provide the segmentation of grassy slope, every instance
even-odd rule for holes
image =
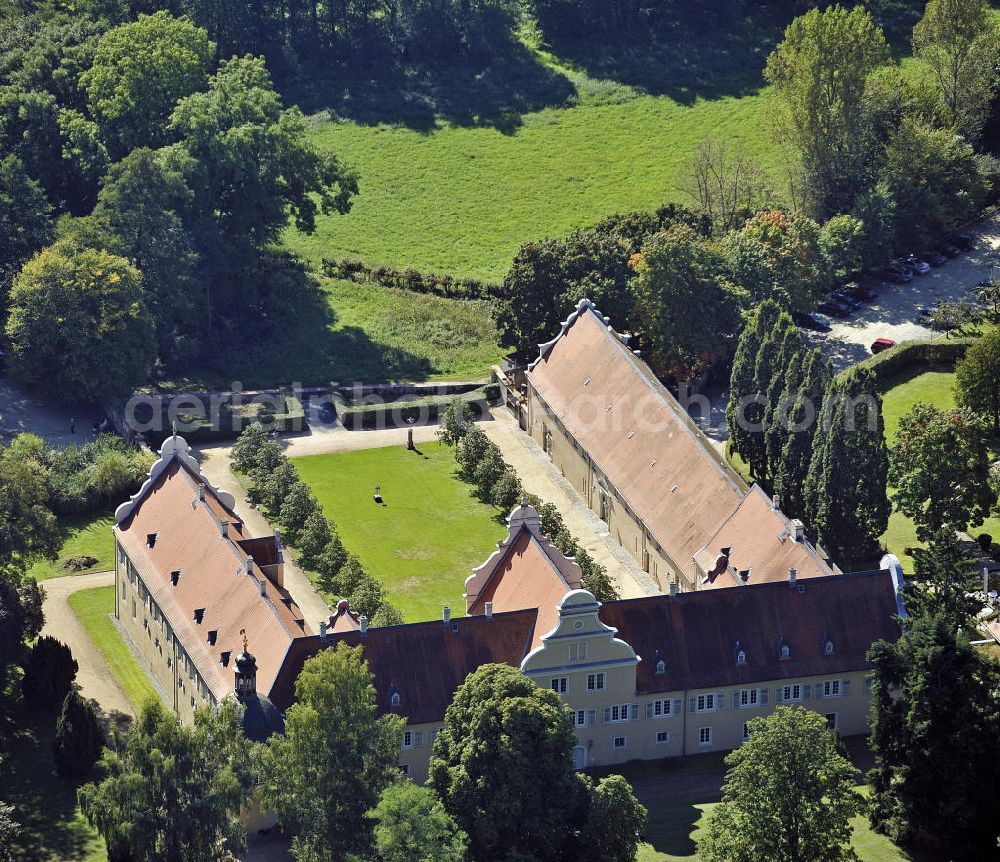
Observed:
[[[443,605],[449,605],[456,616],[464,613],[463,585],[472,568],[488,557],[504,530],[497,520],[498,511],[472,498],[470,486],[454,477],[455,463],[450,448],[434,441],[420,446],[422,454],[411,453],[399,446],[293,459],[299,474],[315,493],[327,515],[336,521],[343,543],[387,589],[389,599],[409,622],[438,618]],[[377,506],[372,499],[374,484],[381,484],[385,506]]]
[[[159,696],[122,638],[110,617],[114,603],[114,585],[83,590],[72,594],[68,600],[70,607],[83,625],[88,634],[105,658],[116,680],[136,709],[149,697],[158,698]]]
[[[916,403],[921,402],[931,404],[941,409],[950,409],[955,405],[954,372],[926,371],[902,378],[882,395],[887,440],[891,444],[898,430],[899,419],[911,410]],[[905,571],[912,571],[912,557],[904,553],[904,548],[919,546],[913,522],[899,512],[893,512],[887,533],[883,537],[887,547],[900,558]],[[973,537],[984,531],[1000,538],[1000,517],[993,517],[969,531]]]
[[[60,519],[60,530],[63,542],[57,561],[40,560],[29,570],[29,574],[39,580],[43,580],[70,574],[79,574],[111,570],[114,565],[114,542],[112,536],[113,514],[105,510],[78,516],[70,516]],[[98,559],[95,564],[78,572],[65,569],[62,564],[66,559],[78,556],[90,556]]]
[[[362,177],[361,194],[349,216],[322,218],[313,236],[289,232],[288,245],[314,262],[323,257],[360,257],[373,263],[500,280],[521,243],[546,236],[560,236],[615,212],[655,208],[666,201],[686,199],[677,187],[697,145],[710,134],[773,165],[778,155],[765,130],[765,98],[759,95],[698,101],[688,107],[667,96],[650,96],[615,88],[618,97],[608,103],[602,97],[585,94],[578,106],[528,114],[514,135],[491,128],[446,126],[429,134],[399,126],[364,126],[349,122],[316,122],[312,128],[313,141],[355,165]]]
[[[22,827],[21,833],[11,849],[15,862],[101,862],[107,858],[103,841],[87,823],[76,805],[76,789],[81,782],[61,778],[55,772],[51,749],[57,715],[55,711],[35,712],[28,709],[20,696],[18,672],[11,670],[7,693],[0,691],[0,799],[15,806],[15,817]]]

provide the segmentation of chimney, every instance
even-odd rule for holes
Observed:
[[[360,633],[362,636],[366,636],[368,631],[368,617],[362,614],[359,619]]]
[[[796,542],[804,542],[805,538],[804,525],[802,521],[798,519],[792,519],[790,523],[792,528],[794,531],[794,538]]]
[[[247,556],[245,559],[245,568],[246,574],[251,575],[253,572],[253,560],[252,556]]]
[[[789,585],[794,586],[796,583],[797,573],[795,568],[789,568],[788,573],[788,579]]]
[[[228,531],[229,523],[228,519],[222,519],[219,524],[221,536],[224,537],[228,537]]]
[[[781,500],[779,494],[774,494],[772,497],[772,507],[775,512],[780,511],[780,506]]]
[[[488,620],[492,620],[493,616],[493,604],[491,601],[487,601],[484,606],[485,610],[485,615]]]
[[[671,580],[669,583],[669,596],[672,598],[676,597],[678,593],[678,585],[676,580]]]
[[[325,641],[327,639],[327,635],[328,623],[324,622],[320,622],[319,627],[319,635],[321,639]]]
[[[444,624],[448,624],[450,621],[450,606],[443,606],[443,620]]]
[[[205,483],[201,481],[198,485],[198,500],[203,501],[205,497]]]
[[[265,579],[261,578],[258,582],[259,590],[261,598],[267,596],[266,589],[266,583]]]

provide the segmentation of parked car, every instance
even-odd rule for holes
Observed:
[[[822,302],[817,305],[817,310],[822,313],[844,318],[849,317],[851,313],[851,307],[847,304],[836,299],[831,298]]]
[[[832,300],[833,299],[847,305],[852,310],[856,310],[862,307],[863,303],[857,298],[842,291],[835,291],[831,293]]]
[[[911,269],[914,273],[922,275],[930,272],[931,266],[926,262],[916,257],[916,255],[911,253],[904,261],[905,266]]]
[[[944,264],[947,259],[944,255],[937,251],[930,250],[922,254],[922,259],[926,261],[933,267],[938,267]]]
[[[925,322],[933,315],[934,311],[931,307],[925,306],[919,306],[917,310],[917,322]]]
[[[873,342],[870,347],[872,354],[876,354],[895,346],[896,342],[890,338],[880,337]]]
[[[897,268],[887,267],[877,271],[876,275],[884,280],[899,284],[907,283],[911,281],[913,277],[912,274]]]
[[[962,233],[956,233],[947,237],[947,242],[955,246],[964,251],[969,251],[975,248],[975,241],[970,235]]]
[[[815,313],[806,313],[796,312],[791,315],[795,323],[803,328],[819,332],[829,332],[832,328],[828,321],[820,315]]]
[[[869,286],[856,285],[848,291],[851,296],[866,302],[872,302],[878,299],[879,293]]]
[[[948,258],[955,258],[962,252],[959,248],[948,241],[941,243],[938,247],[938,251]]]

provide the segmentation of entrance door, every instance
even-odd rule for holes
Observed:
[[[546,426],[543,425],[543,448],[545,453],[551,457],[552,453],[552,435]]]
[[[602,491],[600,493],[600,517],[606,524],[610,524],[610,500],[608,495]]]
[[[578,746],[573,749],[574,767],[577,771],[586,768],[587,754],[586,748],[582,746]]]

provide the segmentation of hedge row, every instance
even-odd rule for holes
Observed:
[[[971,337],[965,337],[938,341],[907,341],[866,359],[844,372],[848,373],[858,367],[865,367],[872,370],[880,384],[911,368],[924,366],[952,368],[964,356],[967,350],[978,339]]]
[[[241,430],[253,422],[258,422],[268,430],[283,433],[306,430],[308,423],[303,406],[294,395],[282,393],[283,408],[281,412],[274,412],[271,404],[250,402],[239,405],[235,410],[232,405],[220,404],[217,427],[210,417],[194,414],[178,414],[177,419],[185,438],[190,442],[203,442],[229,440],[239,436]]]
[[[385,266],[371,267],[359,259],[345,258],[341,260],[322,258],[323,273],[330,277],[371,282],[386,287],[436,295],[448,298],[471,299],[490,299],[499,295],[499,285],[471,278],[457,279],[452,276],[421,272],[412,268],[401,271]]]
[[[485,418],[488,414],[488,405],[497,404],[500,398],[500,388],[498,384],[488,384],[475,390],[459,395],[444,395],[382,403],[337,406],[338,417],[345,428],[351,430],[402,427],[412,424],[428,424],[436,421],[456,398],[470,409],[474,420]]]

